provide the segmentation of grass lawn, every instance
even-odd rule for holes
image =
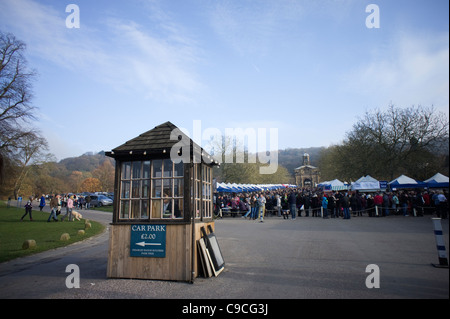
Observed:
[[[30,222],[28,214],[22,222],[20,219],[25,212],[25,208],[17,208],[13,207],[7,208],[4,202],[0,200],[0,262],[7,261],[16,258],[68,245],[85,239],[102,232],[105,227],[101,224],[94,221],[90,221],[92,228],[85,229],[85,220],[69,222],[67,218],[65,222],[46,222],[50,214],[33,210],[32,215],[34,220]],[[36,240],[36,247],[31,249],[22,249],[23,242],[30,239]],[[70,239],[66,241],[61,241],[60,238],[63,233],[69,233]],[[78,235],[78,230],[86,230],[84,235]]]

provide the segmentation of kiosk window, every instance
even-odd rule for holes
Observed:
[[[170,219],[183,218],[183,206],[184,176],[183,165],[173,163],[169,158],[165,160],[141,161],[131,161],[123,162],[121,166],[120,194],[119,219],[126,220],[132,219],[134,220],[138,219],[142,220],[167,218]]]
[[[163,160],[153,160],[153,172],[151,181],[152,185],[151,210],[151,219],[167,218],[170,219],[183,218],[183,184],[184,178],[183,169],[183,165],[175,164],[169,159]]]
[[[148,205],[150,177],[150,161],[135,161],[131,162],[122,162],[122,170],[120,186],[121,187],[120,194],[120,206],[119,219],[147,219],[149,215]]]
[[[193,171],[191,181],[193,184],[193,188],[191,196],[194,196],[194,205],[195,218],[212,218],[212,191],[211,168],[205,165],[198,164],[193,166]]]

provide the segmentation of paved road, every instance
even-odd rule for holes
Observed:
[[[432,223],[430,217],[389,217],[383,218],[354,217],[350,220],[311,218],[298,218],[293,221],[275,217],[267,218],[264,223],[236,218],[227,218],[216,221],[216,232],[227,267],[217,278],[198,278],[194,284],[146,280],[110,279],[106,278],[108,231],[87,241],[66,247],[0,264],[0,298],[219,298],[248,299],[277,298],[388,298],[449,298],[449,269],[437,269],[430,265],[438,260]],[[68,274],[64,270],[68,264],[77,264],[80,268],[81,288],[66,289],[65,281]],[[368,264],[377,264],[380,270],[380,288],[368,289],[365,284],[368,275],[365,271]],[[95,211],[83,211],[83,217],[109,224],[112,214]],[[448,220],[442,220],[447,250],[449,246],[449,233]]]

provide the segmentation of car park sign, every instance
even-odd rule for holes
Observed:
[[[130,257],[150,257],[165,258],[166,252],[166,225],[144,224],[135,224],[131,225],[130,246]]]

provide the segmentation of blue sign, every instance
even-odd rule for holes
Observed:
[[[388,182],[386,181],[379,181],[380,189],[387,189],[388,185]]]
[[[165,258],[166,252],[166,225],[144,224],[138,224],[136,225],[131,225],[130,246],[130,257],[154,257]]]

